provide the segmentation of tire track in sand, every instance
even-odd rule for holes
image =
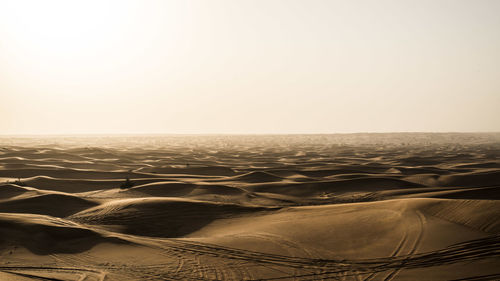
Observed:
[[[425,216],[418,210],[417,209],[416,214],[419,220],[420,226],[418,235],[412,247],[408,253],[406,254],[409,256],[413,255],[418,249],[421,243],[421,241],[424,235],[425,226],[427,222]],[[383,281],[390,281],[402,270],[403,266],[406,262],[407,261],[403,261],[400,268],[398,268],[394,270],[388,275],[386,277]]]
[[[407,242],[408,240],[408,231],[405,229],[402,237],[398,244],[391,254],[390,257],[396,257],[401,251]],[[369,281],[376,277],[376,276],[378,273],[376,272],[372,272],[374,273],[370,273],[370,275],[366,277],[363,281]]]

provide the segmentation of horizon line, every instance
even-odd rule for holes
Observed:
[[[24,134],[0,134],[0,138],[18,138],[41,137],[117,137],[150,136],[271,136],[316,135],[345,135],[368,134],[498,134],[500,131],[361,131],[359,132],[343,132],[321,133],[56,133],[42,134],[38,133]]]

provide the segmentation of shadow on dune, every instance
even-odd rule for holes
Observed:
[[[453,186],[474,187],[491,186],[500,184],[500,171],[496,171],[479,172],[475,172],[442,176],[439,178],[439,182],[444,186]]]
[[[65,217],[91,207],[98,205],[96,202],[67,194],[44,194],[26,198],[12,199],[4,202],[0,202],[0,212],[7,213],[26,213],[48,215],[56,217]]]
[[[342,180],[321,181],[310,183],[284,183],[262,184],[245,187],[245,189],[255,192],[259,192],[276,193],[297,196],[314,197],[326,193],[331,193],[333,194],[347,192],[354,192],[365,191],[370,192],[390,189],[423,187],[423,185],[398,179],[379,177],[369,177],[365,178],[358,178]]]
[[[26,248],[33,253],[39,255],[45,255],[57,253],[79,253],[90,249],[96,245],[103,242],[114,243],[127,243],[126,241],[112,237],[106,237],[96,232],[89,229],[79,227],[63,220],[56,220],[50,217],[38,215],[10,214],[4,214],[0,213],[0,242],[12,243]]]
[[[0,187],[0,199],[4,199],[14,197],[24,193],[28,191],[25,187],[19,186],[15,184],[1,184]]]
[[[254,207],[247,207],[234,204],[220,204],[191,200],[186,200],[175,198],[142,198],[140,199],[133,199],[117,200],[80,212],[69,217],[71,220],[91,225],[112,226],[117,226],[120,232],[144,236],[159,237],[181,237],[199,229],[216,219],[227,218],[252,214],[259,212],[276,210],[276,208]]]
[[[177,174],[198,175],[221,176],[231,176],[235,174],[234,170],[228,167],[222,166],[205,166],[203,167],[188,167],[184,168],[166,167],[153,167],[141,168],[137,170],[141,172],[163,174]]]
[[[244,191],[238,188],[223,185],[205,184],[198,184],[179,182],[157,182],[145,184],[133,187],[120,193],[134,193],[138,192],[149,196],[158,197],[180,197],[190,195],[198,195],[209,194],[218,195],[216,194],[225,195],[238,195],[244,193]]]

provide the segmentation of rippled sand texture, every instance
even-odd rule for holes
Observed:
[[[374,280],[500,280],[500,134],[354,134],[348,135],[283,136],[209,136],[0,138],[0,280]],[[128,186],[123,186],[127,176],[131,181]]]

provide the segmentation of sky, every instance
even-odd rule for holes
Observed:
[[[292,133],[410,132],[455,132],[500,131],[500,1],[471,0],[404,0],[356,1],[288,0],[134,1],[0,0],[0,134],[269,134]]]

